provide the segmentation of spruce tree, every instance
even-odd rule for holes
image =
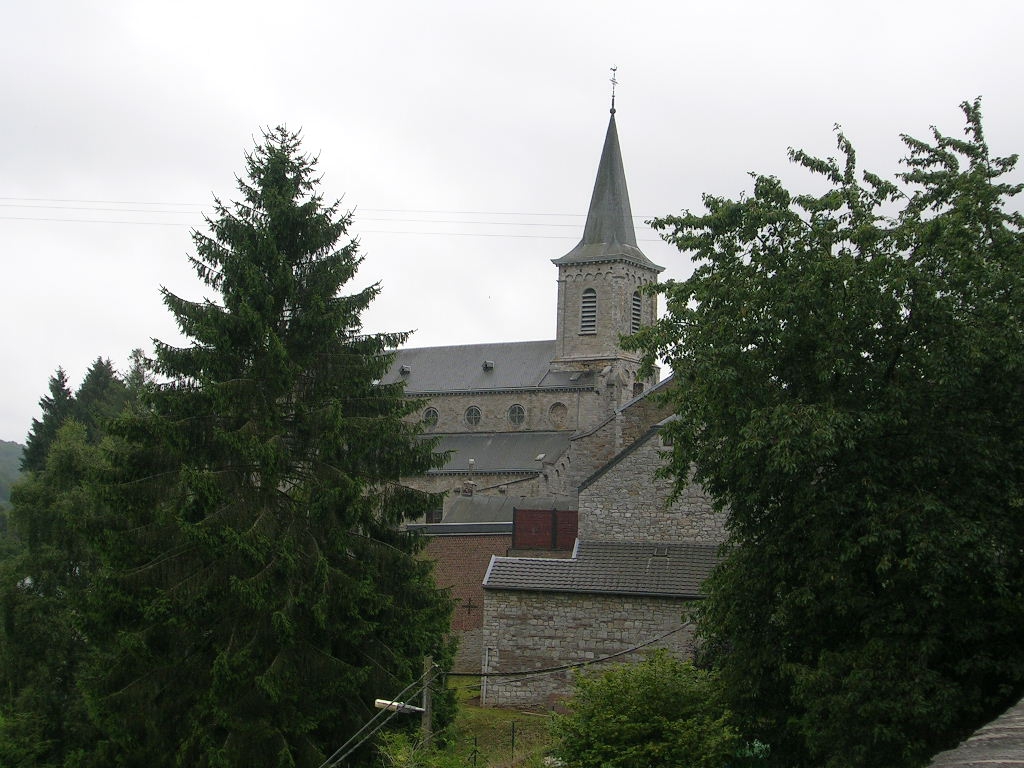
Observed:
[[[89,610],[97,650],[86,685],[93,718],[108,735],[91,756],[95,764],[117,760],[150,764],[317,766],[373,715],[373,698],[395,694],[421,675],[424,654],[445,660],[450,601],[433,583],[429,565],[414,556],[422,544],[400,524],[424,513],[436,500],[402,486],[398,480],[438,465],[430,443],[422,441],[400,386],[378,384],[405,334],[365,334],[360,317],[380,289],[375,285],[343,295],[361,262],[356,241],[346,238],[353,217],[317,193],[316,159],[302,153],[299,136],[280,127],[268,132],[248,156],[236,203],[216,202],[208,233],[195,233],[193,265],[214,298],[194,302],[164,290],[164,301],[191,342],[183,348],[157,342],[151,372],[161,384],[148,387],[145,405],[115,426],[120,438],[111,498],[118,512],[95,538],[108,566]]]
[[[72,415],[86,427],[88,439],[93,443],[97,443],[104,432],[107,422],[121,413],[130,396],[126,383],[119,377],[110,360],[98,356],[88,370],[75,395]]]
[[[21,469],[27,472],[41,469],[44,465],[47,452],[61,425],[73,411],[74,399],[69,387],[66,371],[59,367],[49,381],[49,394],[42,397],[39,402],[41,410],[41,419],[33,418],[31,427],[26,440],[26,446],[21,462]]]

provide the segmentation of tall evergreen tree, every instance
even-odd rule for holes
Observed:
[[[81,384],[75,394],[72,415],[86,427],[88,440],[93,443],[98,443],[101,435],[105,432],[106,423],[120,414],[129,398],[129,390],[124,381],[118,376],[109,359],[97,357],[87,371]]]
[[[724,561],[710,581],[700,619],[708,651],[753,734],[770,743],[778,766],[918,766],[995,715],[1024,692],[1024,252],[1024,219],[1009,203],[1023,186],[1004,181],[1017,159],[991,156],[983,134],[979,103],[963,104],[967,128],[963,139],[935,132],[929,142],[903,137],[909,151],[906,169],[894,183],[858,170],[851,144],[839,134],[843,162],[793,152],[791,157],[829,185],[824,195],[793,195],[774,177],[756,177],[753,195],[736,201],[706,196],[706,212],[656,221],[678,247],[695,252],[700,265],[688,281],[665,285],[669,314],[635,340],[651,360],[666,356],[676,374],[673,470],[683,483],[692,473],[731,515]]]
[[[26,440],[26,445],[21,464],[22,471],[32,471],[40,469],[45,465],[46,454],[60,427],[66,418],[72,414],[74,406],[74,398],[68,385],[67,373],[60,367],[49,380],[49,394],[42,397],[39,403],[42,412],[40,420],[34,418]]]
[[[400,387],[378,384],[404,334],[365,334],[359,317],[380,290],[376,285],[343,296],[361,261],[355,241],[343,242],[352,219],[317,194],[316,160],[301,152],[299,136],[277,127],[248,155],[238,203],[216,203],[208,234],[195,233],[194,267],[217,300],[190,301],[164,290],[165,302],[192,343],[182,348],[157,342],[152,372],[167,382],[149,390],[147,406],[119,423],[112,502],[118,511],[96,540],[106,560],[105,576],[93,591],[90,634],[98,650],[85,683],[93,717],[108,735],[91,756],[96,764],[117,760],[148,764],[317,766],[371,716],[373,698],[395,693],[420,676],[425,653],[444,661],[450,600],[434,586],[429,565],[415,557],[421,542],[399,526],[429,509],[435,500],[400,485],[398,479],[437,466],[438,457],[420,436]]]

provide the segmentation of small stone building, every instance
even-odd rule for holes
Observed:
[[[665,458],[658,424],[580,486],[579,537],[571,560],[547,561],[535,558],[492,557],[484,582],[482,704],[494,706],[520,706],[548,704],[570,692],[573,665],[604,660],[620,662],[639,659],[644,651],[662,647],[683,657],[692,654],[692,635],[685,616],[693,602],[700,599],[701,585],[716,562],[718,548],[725,536],[725,515],[715,511],[700,487],[692,484],[671,504],[671,482],[654,476]]]

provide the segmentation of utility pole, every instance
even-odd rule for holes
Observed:
[[[434,676],[434,666],[431,655],[424,658],[425,676],[426,683],[423,690],[422,705],[423,710],[421,716],[421,727],[422,739],[425,746],[429,746],[432,739],[432,694],[431,687]]]

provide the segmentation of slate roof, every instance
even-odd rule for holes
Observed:
[[[554,340],[412,348],[398,350],[391,368],[382,379],[382,383],[405,381],[407,394],[425,394],[546,387],[589,386],[592,380],[570,382],[571,374],[557,375],[549,371],[549,364],[556,356]],[[485,368],[485,362],[493,363],[493,367]],[[408,371],[402,374],[403,365]]]
[[[574,249],[564,256],[552,262],[557,265],[618,260],[625,260],[658,272],[664,269],[650,261],[637,246],[636,238],[613,109],[609,122],[587,218],[583,237]]]
[[[1001,768],[1018,767],[1024,765],[1024,699],[1007,710],[1004,714],[978,730],[957,748],[940,753],[929,763],[929,768]]]
[[[440,435],[437,451],[452,451],[448,461],[443,468],[427,473],[450,472],[469,473],[468,459],[474,459],[473,472],[478,473],[509,472],[539,472],[542,467],[541,461],[535,460],[538,455],[545,454],[550,460],[562,453],[568,448],[571,432],[547,431],[543,432],[467,433]]]
[[[493,557],[483,582],[483,588],[488,589],[696,598],[701,596],[700,587],[718,561],[717,546],[691,543],[578,541],[572,559]]]

